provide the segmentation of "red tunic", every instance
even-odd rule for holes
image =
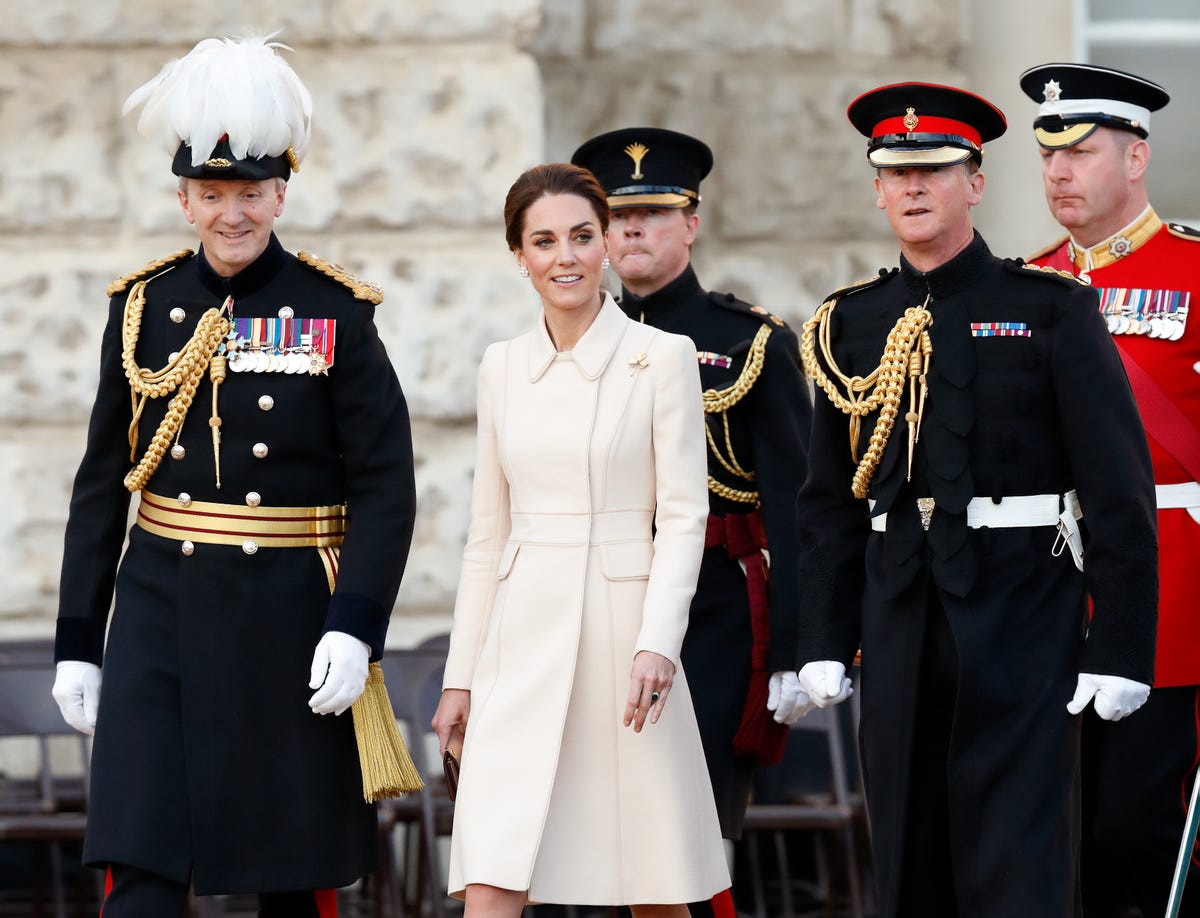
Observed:
[[[1200,310],[1199,233],[1176,224],[1165,225],[1150,207],[1139,218],[1111,238],[1087,250],[1066,239],[1029,260],[1033,263],[1087,276],[1101,292],[1101,304],[1114,297],[1113,290],[1190,292],[1192,311]],[[1156,687],[1200,684],[1200,619],[1195,592],[1196,568],[1200,561],[1200,508],[1186,509],[1158,509],[1160,597],[1155,675]],[[1175,340],[1143,334],[1112,334],[1118,349],[1147,372],[1180,411],[1192,422],[1200,424],[1200,317],[1185,320],[1182,335]],[[1154,436],[1148,435],[1157,486],[1196,480]]]

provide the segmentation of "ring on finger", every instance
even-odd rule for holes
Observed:
[[[657,691],[653,691],[650,696],[651,704],[656,704],[660,699],[660,693]]]

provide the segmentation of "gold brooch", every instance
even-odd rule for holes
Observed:
[[[639,353],[627,360],[630,368],[630,376],[634,375],[637,370],[648,366],[648,364],[645,353]]]

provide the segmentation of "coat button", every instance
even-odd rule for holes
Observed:
[[[243,542],[242,547],[243,552],[248,555],[254,555],[258,550],[258,546],[257,542],[251,539]]]
[[[264,459],[268,454],[269,450],[268,445],[262,442],[258,442],[253,445],[252,452],[255,457],[259,459]]]
[[[274,405],[274,399],[269,395],[261,395],[258,400],[258,407],[263,411],[270,411]]]
[[[246,494],[245,501],[249,507],[258,507],[261,503],[261,496],[258,492],[252,491]]]
[[[192,503],[192,499],[189,493],[185,492],[181,492],[177,499],[180,506],[186,509]]]
[[[186,454],[186,449],[177,443],[172,446],[170,451],[171,457],[176,460],[180,460],[184,458]]]
[[[189,540],[186,540],[181,543],[181,553],[185,556],[189,556],[193,555],[195,548],[194,543]]]
[[[186,313],[184,309],[180,307],[176,307],[170,310],[169,316],[172,322],[177,324],[182,323],[186,316]]]
[[[283,306],[278,311],[278,317],[285,319],[291,319],[294,315],[294,311],[292,307],[288,306]]]

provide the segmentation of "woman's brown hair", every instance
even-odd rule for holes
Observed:
[[[591,204],[599,221],[601,234],[607,230],[609,222],[609,211],[607,196],[591,172],[581,167],[566,163],[549,163],[533,167],[526,171],[513,183],[507,195],[504,209],[506,241],[512,251],[520,248],[525,216],[530,207],[543,196],[565,194],[575,195],[585,199]]]

